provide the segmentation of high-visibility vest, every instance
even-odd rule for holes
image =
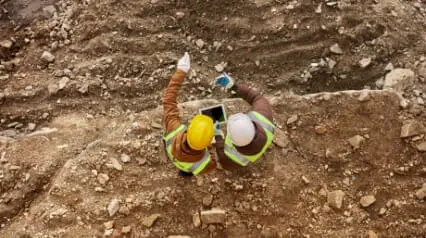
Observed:
[[[224,152],[228,157],[238,164],[242,166],[247,166],[250,162],[253,163],[259,159],[266,151],[272,143],[274,135],[275,127],[273,123],[269,121],[266,117],[259,113],[254,111],[247,113],[251,120],[259,125],[264,129],[267,139],[265,144],[262,149],[258,154],[254,155],[244,155],[237,151],[237,150],[233,144],[231,139],[229,135],[226,135]]]
[[[211,161],[211,157],[209,152],[207,148],[205,150],[204,156],[197,162],[191,163],[193,162],[182,162],[173,156],[172,151],[172,147],[173,141],[178,133],[187,129],[186,125],[182,125],[176,129],[163,137],[164,143],[165,143],[166,151],[168,157],[173,163],[177,168],[185,172],[195,174],[193,175],[198,175],[210,162]]]

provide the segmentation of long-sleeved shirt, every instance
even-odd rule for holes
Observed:
[[[180,89],[186,76],[186,73],[178,69],[173,75],[166,90],[164,94],[163,103],[164,116],[163,120],[165,128],[166,133],[170,133],[176,129],[182,124],[179,115],[179,110],[177,104],[177,96]],[[175,158],[180,161],[185,162],[196,162],[202,159],[205,153],[205,150],[198,151],[190,148],[187,142],[187,131],[182,132],[178,133],[173,141],[172,148],[172,153]],[[211,146],[208,147],[212,159],[208,166],[201,172],[204,173],[216,168],[216,164],[214,158],[214,154]]]
[[[264,116],[272,122],[273,118],[272,107],[267,99],[258,92],[252,89],[245,85],[236,83],[234,86],[233,90],[236,91],[237,96],[242,98],[252,106],[252,111],[256,111]],[[254,123],[256,132],[253,141],[248,145],[243,147],[239,147],[235,146],[236,150],[242,154],[247,155],[253,155],[258,154],[266,143],[267,139],[266,133],[262,127],[256,123]],[[224,152],[224,140],[220,137],[216,137],[216,151],[218,155],[220,162],[225,169],[230,170],[236,169],[242,167],[234,162],[229,158],[228,158]]]

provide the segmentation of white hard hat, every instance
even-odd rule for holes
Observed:
[[[228,118],[227,131],[227,132],[231,139],[233,144],[239,147],[242,147],[247,145],[251,143],[255,136],[255,128],[253,123],[249,117],[245,114],[241,113],[237,113],[237,114],[232,115]]]

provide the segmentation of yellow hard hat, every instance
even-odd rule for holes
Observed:
[[[187,133],[187,140],[190,147],[195,150],[202,150],[206,148],[211,142],[214,134],[214,128],[213,121],[209,116],[199,114],[194,117],[189,125]]]

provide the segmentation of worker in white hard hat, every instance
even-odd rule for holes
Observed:
[[[272,143],[274,135],[275,127],[273,123],[272,107],[268,100],[258,92],[240,83],[235,83],[231,77],[225,73],[215,79],[213,85],[222,87],[228,90],[235,91],[237,96],[242,98],[252,106],[252,110],[247,113],[239,113],[232,115],[228,118],[226,135],[225,140],[216,138],[216,150],[221,164],[225,169],[230,170],[253,163],[262,158],[265,152]]]

